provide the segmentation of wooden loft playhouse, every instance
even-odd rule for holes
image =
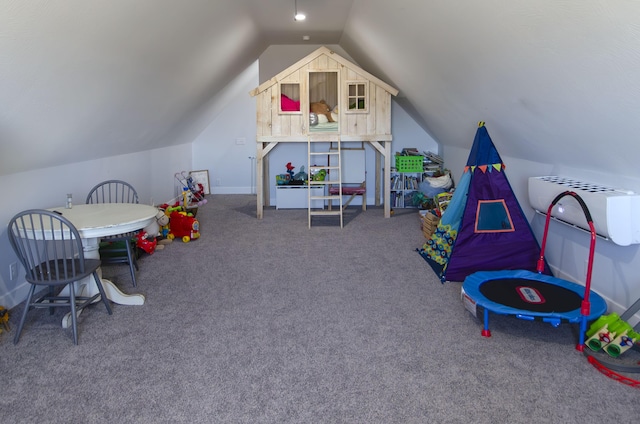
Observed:
[[[326,169],[331,177],[324,181],[313,181],[310,177],[308,185],[323,185],[325,195],[314,197],[323,204],[333,201],[340,203],[339,210],[312,210],[314,196],[309,195],[309,226],[313,215],[328,214],[339,215],[342,226],[342,196],[329,196],[329,185],[343,194],[341,160],[342,143],[359,143],[362,148],[366,142],[373,147],[376,157],[375,199],[378,206],[380,201],[381,184],[380,171],[384,169],[384,217],[390,217],[390,187],[391,149],[391,96],[399,94],[397,90],[364,70],[325,47],[321,47],[260,85],[249,93],[257,100],[257,148],[256,163],[257,217],[262,219],[264,205],[270,205],[269,154],[278,143],[308,143],[308,171],[312,173],[320,168]],[[321,157],[328,158],[326,166],[313,166]],[[318,151],[318,146],[330,146],[324,152]]]

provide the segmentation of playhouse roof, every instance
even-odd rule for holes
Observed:
[[[369,80],[394,96],[397,96],[398,90],[346,59],[324,46],[322,46],[310,54],[296,62],[273,77],[266,81],[250,92],[250,96],[255,96],[274,85],[295,71],[301,68],[319,57],[324,55],[330,58],[364,76]]]

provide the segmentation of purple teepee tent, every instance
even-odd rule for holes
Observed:
[[[535,272],[540,252],[539,246],[505,175],[505,167],[493,143],[483,122],[480,122],[463,175],[445,212],[435,232],[419,251],[443,281],[463,281],[465,277],[477,271],[504,270],[529,270]],[[544,271],[550,275],[548,265]]]

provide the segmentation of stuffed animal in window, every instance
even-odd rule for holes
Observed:
[[[325,100],[321,100],[318,102],[314,102],[310,103],[310,112],[316,113],[320,119],[320,116],[325,116],[328,122],[334,122],[331,112],[331,108],[328,105]]]

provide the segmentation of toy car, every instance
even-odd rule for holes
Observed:
[[[199,221],[194,217],[189,215],[185,212],[174,211],[170,215],[170,220],[169,224],[170,228],[169,238],[181,238],[184,243],[200,238]]]

